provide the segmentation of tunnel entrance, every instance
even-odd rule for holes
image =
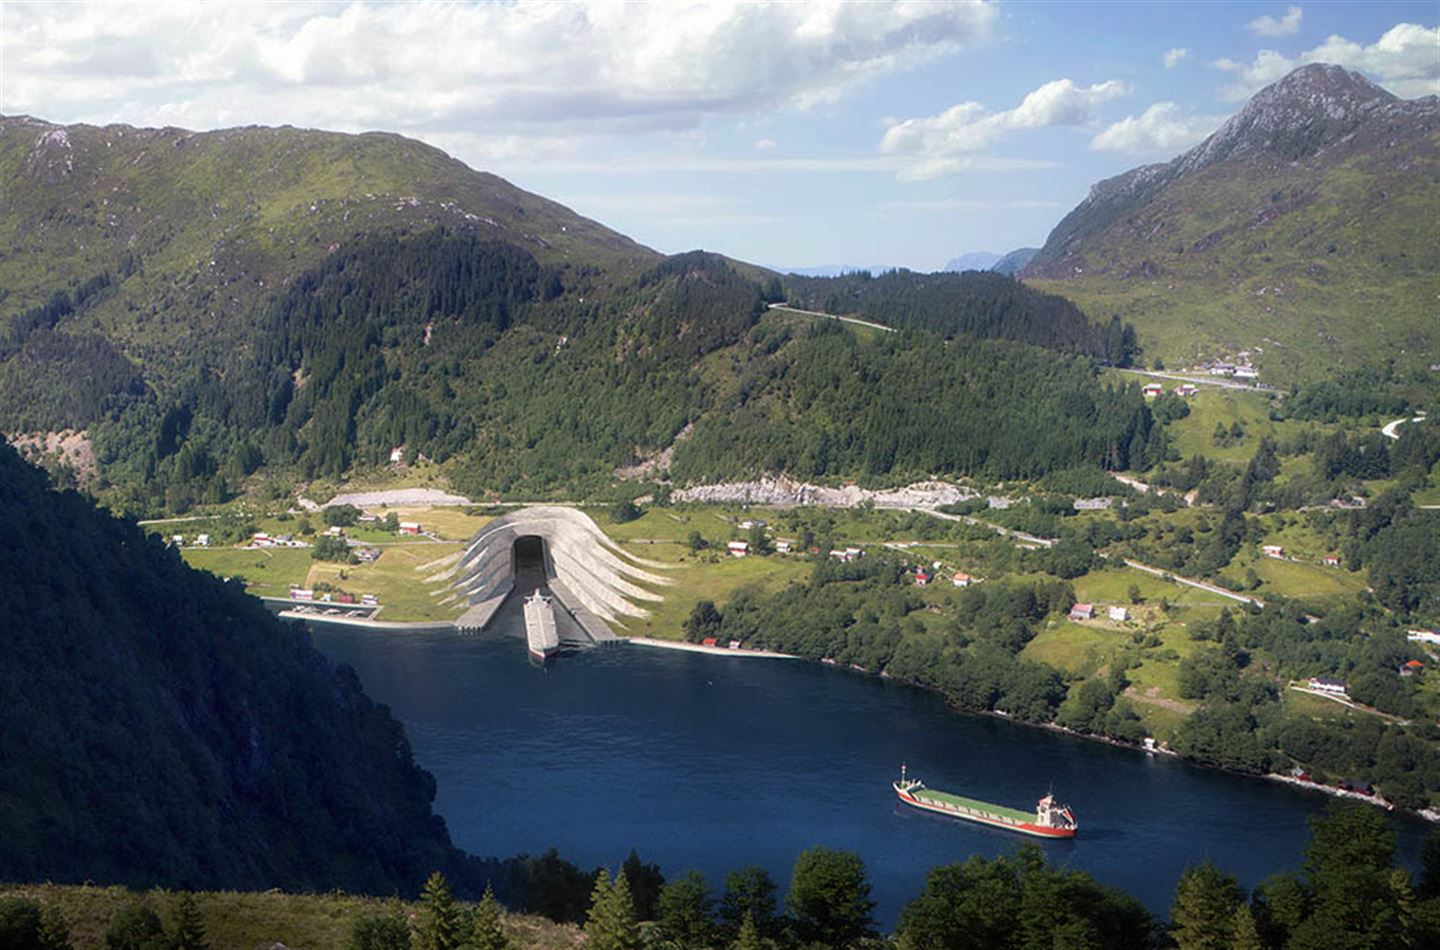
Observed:
[[[516,538],[512,546],[512,570],[515,591],[523,596],[536,589],[547,586],[547,557],[543,538],[537,535],[529,535]]]

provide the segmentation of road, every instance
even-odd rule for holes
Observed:
[[[1190,383],[1198,386],[1205,385],[1228,389],[1272,393],[1277,391],[1271,387],[1255,384],[1239,383],[1227,378],[1220,378],[1209,376],[1191,376],[1155,371],[1127,368],[1116,368],[1120,372],[1160,379],[1164,379]]]
[[[884,332],[896,332],[896,328],[853,317],[836,315],[822,312],[810,311],[792,307],[782,304],[768,304],[768,309],[815,317],[824,318],[865,327]]]
[[[1415,416],[1403,418],[1392,421],[1384,426],[1381,431],[1384,436],[1388,438],[1399,440],[1398,427],[1406,422],[1410,422],[1414,423],[1423,421],[1426,417],[1424,413],[1420,413]]]

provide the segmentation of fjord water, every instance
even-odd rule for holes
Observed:
[[[927,868],[976,854],[995,855],[1031,839],[901,807],[889,786],[903,761],[931,786],[1026,809],[1050,787],[1076,811],[1081,833],[1075,841],[1041,843],[1049,858],[1121,887],[1164,915],[1181,870],[1207,857],[1251,886],[1267,875],[1299,864],[1308,833],[1306,818],[1324,810],[1326,797],[1273,783],[1215,772],[1005,721],[955,713],[934,693],[804,661],[720,657],[637,646],[590,650],[540,669],[530,665],[510,619],[502,633],[475,637],[329,628],[313,634],[322,653],[357,668],[368,693],[404,721],[418,761],[438,779],[437,807],[458,846],[480,855],[538,854],[551,847],[583,867],[618,866],[632,847],[671,874],[698,867],[717,890],[727,871],[755,862],[766,867],[784,888],[797,853],[815,844],[857,851],[867,864],[882,923],[892,926],[903,903],[920,891]],[[1402,861],[1413,866],[1424,822],[1396,820]]]

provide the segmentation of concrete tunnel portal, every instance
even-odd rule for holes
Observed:
[[[534,506],[517,510],[492,521],[472,536],[449,575],[453,599],[462,599],[468,606],[456,625],[462,632],[486,630],[508,600],[522,598],[540,588],[574,621],[573,629],[581,632],[566,642],[601,645],[619,640],[611,626],[628,618],[642,618],[650,614],[644,605],[663,598],[652,589],[673,583],[671,579],[657,572],[670,566],[634,556],[604,534],[589,516],[576,509],[559,506]]]

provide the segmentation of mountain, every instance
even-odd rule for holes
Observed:
[[[989,269],[998,273],[1013,277],[1021,273],[1030,262],[1040,249],[1033,247],[1023,247],[1011,251],[999,258]]]
[[[305,633],[274,618],[241,586],[189,568],[155,536],[100,511],[76,493],[52,491],[43,476],[0,440],[0,606],[5,616],[0,674],[0,880],[119,883],[142,886],[414,892],[430,870],[459,863],[442,821],[431,810],[435,781],[415,764],[401,725],[365,695],[352,669],[333,667],[311,646]]]
[[[660,255],[556,203],[521,190],[497,176],[477,171],[423,143],[386,133],[351,135],[290,128],[249,127],[199,133],[176,128],[146,129],[123,126],[59,125],[20,115],[0,118],[0,176],[6,183],[0,212],[0,318],[49,304],[59,290],[100,289],[70,330],[94,330],[153,374],[181,347],[199,347],[216,354],[235,344],[253,305],[347,241],[385,228],[420,229],[439,226],[524,248],[549,267],[633,276]]]
[[[964,253],[948,261],[941,270],[947,272],[980,271],[989,270],[1001,259],[1002,255],[986,251]]]
[[[1118,320],[1095,325],[1075,306],[992,273],[791,278],[700,251],[664,258],[596,223],[399,136],[253,128],[207,133],[52,125],[21,117],[0,122],[0,171],[9,181],[0,210],[0,411],[0,432],[70,446],[55,475],[130,513],[178,512],[245,493],[292,492],[297,483],[384,474],[394,448],[429,459],[465,493],[581,497],[612,491],[620,472],[663,454],[678,481],[780,472],[808,477],[897,479],[934,474],[1037,475],[1051,468],[1150,459],[1161,449],[1144,403],[1103,385],[1088,358],[1123,360],[1134,344]],[[915,333],[848,342],[853,332],[764,306],[787,297],[855,307]],[[1088,407],[1072,441],[1036,444],[1009,405],[1049,406],[1062,390],[1082,393],[1068,405]],[[938,337],[974,344],[974,351],[912,379]],[[948,407],[947,434],[930,432],[937,405]],[[992,387],[956,375],[973,361]],[[834,376],[842,364],[869,382]],[[954,438],[978,422],[966,445]]]
[[[1091,313],[1133,319],[1146,350],[1172,364],[1249,350],[1269,379],[1293,379],[1393,357],[1418,365],[1431,360],[1439,339],[1433,306],[1440,263],[1433,222],[1440,219],[1440,99],[1403,100],[1341,66],[1303,66],[1260,92],[1205,141],[1167,163],[1144,166],[1099,183],[1057,226],[1022,274],[1028,282],[1071,298]]]

